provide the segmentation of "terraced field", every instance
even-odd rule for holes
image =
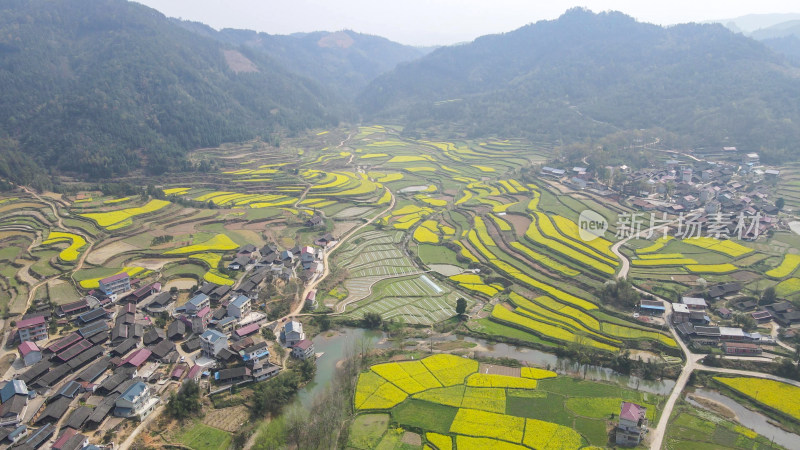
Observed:
[[[397,244],[404,234],[400,232],[367,231],[356,236],[341,252],[336,254],[335,264],[347,269],[349,275],[343,286],[349,294],[339,305],[338,309],[345,312],[347,317],[360,318],[367,312],[376,312],[381,314],[384,319],[400,320],[406,323],[429,325],[449,318],[455,315],[455,305],[458,297],[468,297],[422,273],[402,251],[398,249]]]

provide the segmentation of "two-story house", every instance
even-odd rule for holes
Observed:
[[[216,357],[222,349],[228,348],[228,339],[226,335],[216,330],[211,329],[204,332],[200,337],[202,354],[207,357],[212,358]]]

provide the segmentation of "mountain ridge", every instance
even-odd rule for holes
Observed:
[[[666,28],[638,22],[619,12],[596,13],[580,8],[570,10],[557,20],[537,22],[507,33],[485,36],[462,46],[441,48],[417,61],[407,63],[376,79],[357,99],[361,112],[373,120],[396,118],[411,131],[445,121],[459,125],[461,131],[473,135],[500,134],[571,140],[599,137],[619,129],[660,128],[694,138],[698,145],[719,145],[730,140],[750,149],[764,147],[783,151],[800,136],[800,110],[786,98],[800,98],[797,69],[759,42],[734,33],[719,25],[682,24]]]
[[[236,46],[243,46],[263,53],[291,71],[315,81],[337,93],[347,100],[354,98],[367,84],[379,75],[392,69],[399,64],[424,56],[429,49],[407,46],[379,36],[358,33],[351,30],[305,32],[286,35],[275,35],[251,30],[227,28],[218,31],[202,23],[171,19],[177,24],[196,33]]]

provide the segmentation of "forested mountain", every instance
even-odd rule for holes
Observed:
[[[141,167],[155,173],[183,163],[182,154],[187,149],[245,139],[259,135],[265,138],[277,130],[293,131],[336,124],[341,108],[331,93],[317,83],[294,74],[261,53],[223,43],[187,31],[153,9],[123,0],[4,0],[0,7],[0,176],[31,184],[44,167],[95,177],[110,177]]]
[[[619,12],[597,14],[574,8],[555,21],[542,21],[508,33],[481,37],[468,44],[438,49],[422,59],[402,65],[371,83],[359,98],[359,106],[368,117],[382,119],[401,117],[409,130],[451,122],[473,135],[491,134],[539,136],[569,140],[608,134],[617,130],[658,127],[694,138],[697,144],[717,145],[730,142],[745,148],[764,148],[775,159],[800,140],[800,71],[760,43],[717,25],[686,24],[667,28],[641,23]]]
[[[244,46],[262,52],[295,73],[315,80],[348,99],[352,99],[376,77],[395,68],[399,63],[406,62],[422,57],[431,50],[402,45],[381,37],[358,33],[348,30],[333,32],[298,33],[290,35],[271,35],[250,30],[224,29],[217,31],[203,24],[174,19],[177,23],[199,34],[214,38],[226,43],[238,46]]]
[[[752,15],[720,22],[733,31],[741,33],[763,43],[775,52],[785,55],[789,61],[796,65],[800,65],[800,14],[775,14],[773,15]]]

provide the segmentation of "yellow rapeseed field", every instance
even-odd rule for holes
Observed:
[[[744,395],[753,399],[758,402],[783,413],[797,420],[800,420],[800,387],[795,386],[777,381],[765,379],[746,377],[714,377],[714,380],[719,382]]]

